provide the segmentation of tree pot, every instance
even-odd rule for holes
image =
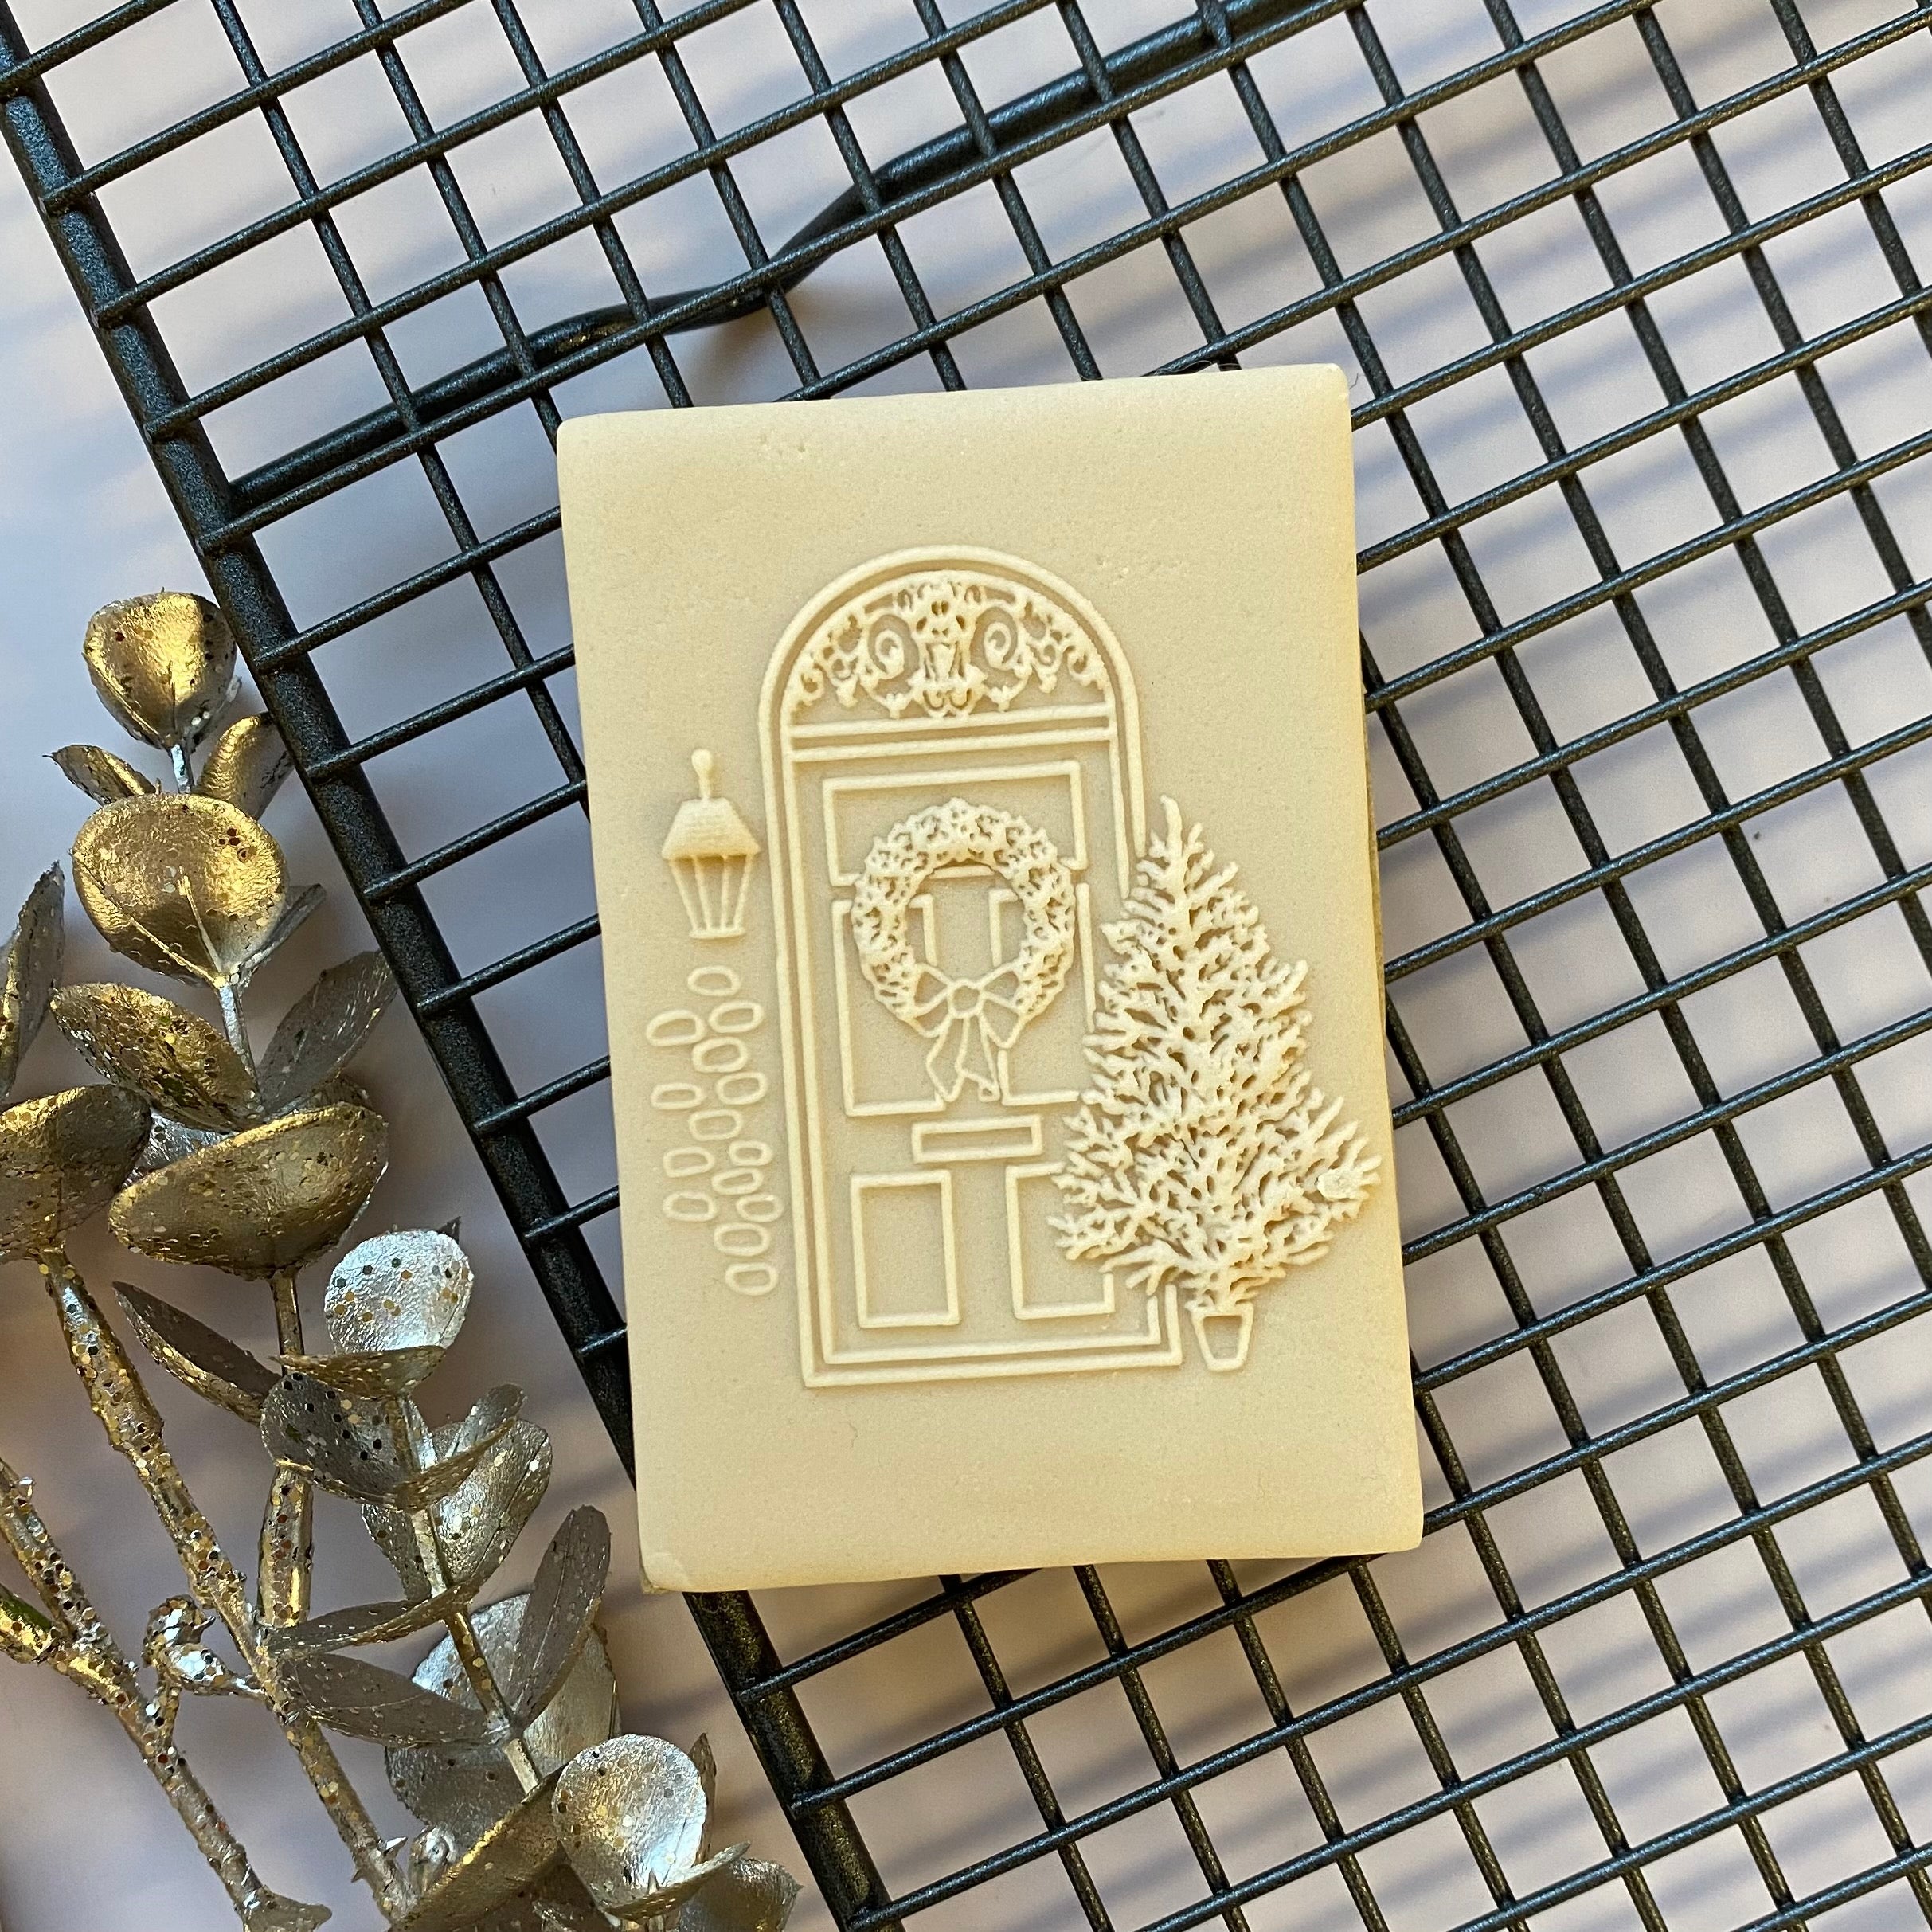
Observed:
[[[1201,1357],[1210,1371],[1225,1371],[1240,1368],[1247,1359],[1254,1312],[1252,1303],[1244,1302],[1234,1308],[1222,1309],[1191,1308],[1189,1311]]]

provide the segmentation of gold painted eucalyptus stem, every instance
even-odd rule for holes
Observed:
[[[252,1676],[268,1699],[284,1732],[354,1862],[356,1870],[392,1922],[402,1915],[407,1903],[384,1842],[318,1724],[284,1690],[274,1659],[261,1641],[242,1577],[224,1552],[162,1441],[162,1422],[131,1363],[63,1249],[45,1253],[39,1260],[72,1361],[111,1445],[132,1466],[173,1542],[195,1596],[226,1625]]]
[[[41,1658],[112,1712],[245,1922],[271,1903],[272,1896],[174,1742],[172,1707],[143,1695],[133,1664],[120,1654],[75,1574],[32,1506],[30,1485],[0,1458],[0,1532],[47,1609],[53,1641]]]
[[[263,1622],[283,1628],[299,1623],[309,1613],[313,1557],[313,1487],[306,1478],[278,1465],[272,1480],[260,1531],[256,1602]],[[305,1348],[294,1269],[283,1269],[271,1277],[280,1352],[284,1358],[301,1356]]]
[[[526,1793],[534,1789],[542,1781],[487,1657],[468,1605],[453,1599],[444,1620],[456,1653],[481,1709],[504,1728],[504,1755]],[[432,1510],[411,1511],[409,1517],[418,1555],[431,1591],[439,1595],[449,1594],[449,1578]],[[399,1441],[405,1445],[411,1464],[420,1472],[432,1453],[432,1437],[417,1403],[405,1394],[394,1399]]]

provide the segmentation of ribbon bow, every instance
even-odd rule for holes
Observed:
[[[1000,966],[977,978],[954,978],[923,964],[917,971],[938,982],[937,991],[903,1016],[915,1031],[934,1042],[925,1058],[925,1066],[941,1100],[951,1104],[969,1081],[982,1098],[991,1101],[1003,1097],[995,1054],[1011,1046],[1026,1019],[1013,995],[1019,991],[1019,977],[1012,965]],[[994,1008],[1010,1015],[1003,1036]],[[995,990],[1004,981],[1005,991]]]

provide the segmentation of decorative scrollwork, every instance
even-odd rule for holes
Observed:
[[[830,695],[848,710],[868,698],[893,718],[915,712],[935,718],[964,717],[984,704],[1003,712],[1028,690],[1051,694],[1063,677],[1098,692],[1107,682],[1092,638],[1060,605],[1023,585],[972,568],[956,567],[904,575],[847,602],[819,626],[794,664],[785,688],[784,712],[790,718]]]

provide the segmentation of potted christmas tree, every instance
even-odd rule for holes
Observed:
[[[1377,1178],[1380,1157],[1367,1151],[1352,1122],[1336,1125],[1343,1102],[1322,1097],[1304,1064],[1305,965],[1277,960],[1255,905],[1207,847],[1199,826],[1185,831],[1177,804],[1164,798],[1164,831],[1152,837],[1124,917],[1103,929],[1115,956],[1105,970],[1085,1050],[1093,1079],[1070,1125],[1066,1160],[1055,1179],[1069,1210],[1053,1225],[1066,1254],[1113,1265],[1127,1283],[1151,1295],[1173,1285],[1182,1291],[1203,1359],[1213,1371],[1238,1369],[1248,1356],[1256,1291],[1322,1256],[1338,1226],[1355,1217]]]

